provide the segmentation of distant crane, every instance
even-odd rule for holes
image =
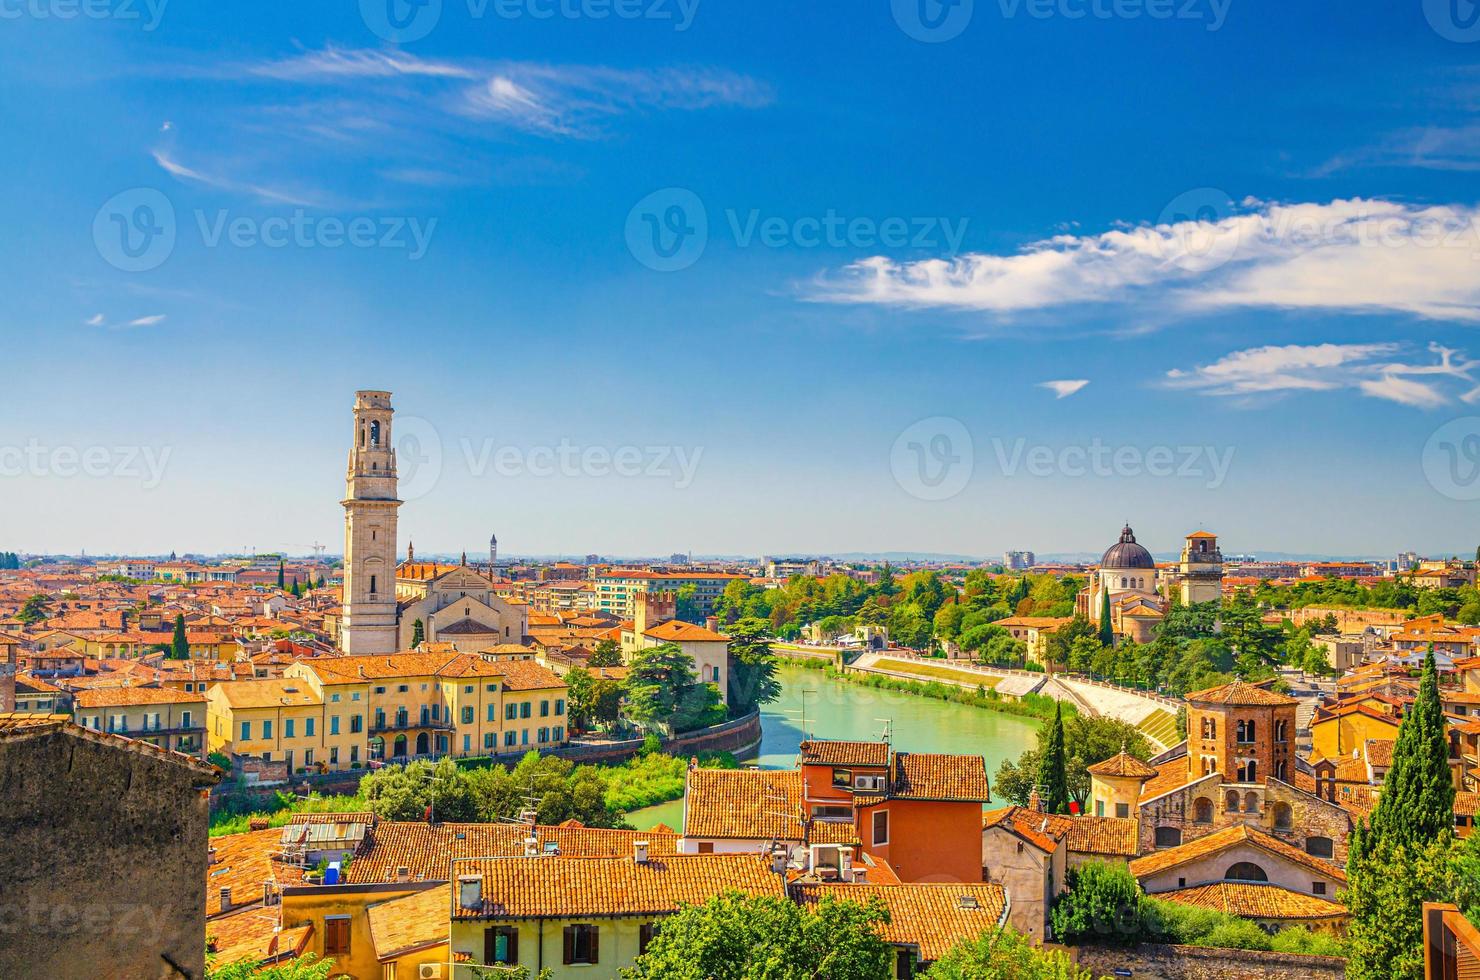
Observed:
[[[313,551],[315,558],[321,560],[324,556],[327,545],[316,542],[312,544],[290,543],[285,543],[283,547],[311,549]]]

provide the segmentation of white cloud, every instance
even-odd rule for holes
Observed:
[[[1247,307],[1397,312],[1425,318],[1480,322],[1480,208],[1465,205],[1421,206],[1381,200],[1352,199],[1320,204],[1274,204],[1252,201],[1215,220],[1186,220],[1116,229],[1096,235],[1064,234],[1030,244],[1014,255],[969,254],[954,258],[900,261],[883,256],[870,257],[816,280],[806,292],[809,299],[826,302],[975,311],[1002,316],[1071,305],[1116,304],[1192,314]]]
[[[132,327],[143,327],[156,325],[166,319],[166,315],[149,315],[147,316],[139,317],[128,322],[127,326]]]
[[[1054,392],[1057,399],[1063,399],[1075,394],[1089,384],[1089,380],[1081,379],[1075,380],[1056,380],[1041,382],[1038,386]]]
[[[182,163],[163,150],[154,150],[152,155],[158,165],[168,173],[178,179],[228,191],[247,194],[267,202],[286,204],[304,207],[317,206],[323,202],[313,196],[285,189],[250,183],[242,183],[220,175],[207,173]]]
[[[1249,399],[1299,392],[1355,390],[1369,396],[1419,408],[1433,408],[1449,403],[1456,381],[1466,390],[1455,393],[1466,402],[1480,400],[1480,388],[1474,373],[1480,362],[1468,360],[1462,353],[1431,343],[1428,349],[1438,359],[1424,364],[1392,359],[1403,351],[1403,345],[1395,343],[1266,346],[1233,352],[1210,364],[1166,373],[1166,386],[1196,391],[1206,395]]]
[[[86,325],[91,326],[100,326],[104,324],[105,320],[103,314],[99,313],[88,318],[85,322]]]

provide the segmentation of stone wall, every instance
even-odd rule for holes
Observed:
[[[1271,779],[1258,786],[1239,784],[1236,788],[1221,782],[1215,774],[1140,806],[1140,850],[1143,855],[1155,849],[1155,834],[1158,827],[1175,827],[1181,831],[1183,844],[1242,822],[1307,852],[1309,838],[1322,837],[1332,841],[1332,856],[1323,858],[1344,866],[1351,820],[1344,809],[1292,785]],[[1240,810],[1229,810],[1229,792],[1237,793]],[[1198,819],[1199,799],[1207,801],[1200,809],[1211,818],[1205,822]],[[1251,796],[1255,798],[1256,808],[1252,813],[1247,808]]]
[[[1161,945],[1143,945],[1130,948],[1077,947],[1071,951],[1078,963],[1099,977],[1131,977],[1135,980],[1344,980],[1346,961],[1338,958],[1257,951]]]
[[[123,739],[82,735],[66,729],[0,740],[0,891],[0,977],[62,977],[201,978],[204,970],[205,914],[202,890],[207,868],[208,787],[214,777]]]

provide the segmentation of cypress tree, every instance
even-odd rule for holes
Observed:
[[[1112,646],[1114,642],[1114,635],[1112,625],[1111,607],[1108,589],[1102,589],[1102,598],[1099,628],[1099,639],[1103,646]]]
[[[289,592],[296,598],[301,597],[302,593],[298,580],[295,575],[292,581]]]
[[[170,653],[170,658],[178,660],[188,660],[190,656],[189,646],[183,614],[177,614],[175,621]]]
[[[1431,644],[1426,656],[1417,698],[1402,722],[1393,751],[1392,764],[1385,777],[1364,843],[1370,845],[1376,840],[1407,844],[1427,844],[1453,831],[1455,792],[1448,763],[1449,745],[1439,692],[1434,652]]]
[[[1056,814],[1069,814],[1069,794],[1067,776],[1067,763],[1064,728],[1062,717],[1062,703],[1058,702],[1055,708],[1055,714],[1043,741],[1037,782],[1046,812]]]
[[[277,580],[277,586],[279,590],[285,590],[285,573],[284,562],[280,558]]]
[[[413,629],[411,641],[411,646],[413,649],[419,646],[423,641],[425,637],[425,633],[423,620],[418,619],[413,622]]]

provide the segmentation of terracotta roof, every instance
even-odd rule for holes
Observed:
[[[1156,893],[1154,897],[1200,908],[1210,909],[1245,918],[1260,919],[1324,919],[1347,916],[1346,906],[1322,898],[1294,891],[1269,883],[1223,881],[1173,891]]]
[[[277,907],[265,908],[259,906],[246,908],[209,921],[206,928],[208,942],[218,958],[218,965],[227,965],[238,962],[269,963],[298,956],[306,950],[312,931],[312,923],[279,930],[280,912]]]
[[[1367,739],[1365,743],[1365,753],[1367,761],[1373,766],[1386,768],[1391,766],[1395,740],[1389,739]]]
[[[989,803],[991,799],[984,760],[981,756],[900,752],[895,754],[889,797],[895,799],[944,800]]]
[[[799,770],[730,770],[701,768],[688,771],[685,800],[685,836],[690,838],[801,841],[804,837],[800,818],[804,811],[804,790],[802,774]],[[858,844],[854,823],[815,821],[812,825],[810,839],[812,843]]]
[[[448,942],[450,921],[451,885],[439,885],[403,897],[371,905],[367,911],[368,924],[376,957],[383,962],[416,950],[431,947]]]
[[[1191,703],[1216,704],[1235,706],[1293,706],[1299,703],[1296,699],[1276,693],[1265,688],[1237,680],[1233,682],[1185,695],[1185,700]]]
[[[453,636],[499,635],[499,627],[486,625],[469,618],[465,618],[443,627],[438,627],[437,632],[439,636],[447,635]]]
[[[886,768],[889,764],[890,748],[887,742],[836,741],[828,740],[806,740],[799,745],[801,761],[805,764]]]
[[[223,682],[212,686],[212,693],[216,693],[233,708],[292,707],[321,704],[323,698],[312,688],[307,680],[297,679],[259,679],[253,680]]]
[[[1249,844],[1339,882],[1346,882],[1346,876],[1342,869],[1262,832],[1241,824],[1212,833],[1181,845],[1152,853],[1130,863],[1130,871],[1138,878],[1144,878],[1239,845]]]
[[[1048,814],[1024,807],[1011,806],[983,813],[983,829],[1002,828],[1048,853],[1053,853],[1068,836],[1071,830],[1070,817]]]
[[[345,883],[358,884],[397,881],[399,868],[406,868],[411,880],[445,880],[451,860],[472,857],[524,855],[526,838],[532,835],[537,839],[536,847],[543,853],[547,847],[557,848],[562,855],[589,856],[631,856],[635,840],[649,840],[651,854],[658,856],[677,852],[678,834],[546,825],[482,824],[403,822],[380,821],[368,832],[345,873]]]
[[[697,625],[678,620],[669,620],[645,631],[643,635],[666,642],[729,642],[728,636]]]
[[[1143,802],[1180,788],[1204,777],[1194,777],[1189,770],[1189,762],[1187,756],[1181,756],[1155,766],[1157,775],[1142,785],[1139,800]]]
[[[700,904],[717,894],[732,890],[752,895],[784,895],[784,879],[772,871],[766,858],[753,854],[651,856],[641,864],[632,857],[537,857],[477,858],[455,861],[451,867],[455,879],[481,875],[482,902],[476,908],[456,907],[453,918],[569,918],[673,913],[685,904]]]
[[[1093,775],[1112,777],[1137,778],[1144,780],[1151,779],[1159,775],[1159,771],[1123,750],[1117,755],[1089,767],[1088,772]]]
[[[209,918],[222,913],[220,889],[224,887],[232,888],[232,907],[262,903],[264,882],[278,881],[280,867],[285,881],[291,881],[292,867],[274,862],[273,857],[281,850],[281,830],[273,829],[219,836],[210,838],[211,857],[205,875],[205,914]]]
[[[895,945],[917,947],[921,961],[932,962],[938,960],[957,943],[996,928],[1006,911],[1006,895],[1002,886],[994,884],[918,883],[914,884],[801,884],[793,886],[793,894],[804,907],[814,907],[826,896],[863,903],[877,898],[890,912],[890,922],[878,927],[887,942]]]
[[[1134,818],[1086,816],[1069,816],[1071,822],[1065,839],[1069,850],[1075,853],[1110,855],[1132,858],[1139,853],[1138,821]]]
[[[204,693],[185,692],[167,688],[127,687],[81,689],[74,694],[74,704],[80,708],[100,708],[160,704],[205,704],[207,699]]]

